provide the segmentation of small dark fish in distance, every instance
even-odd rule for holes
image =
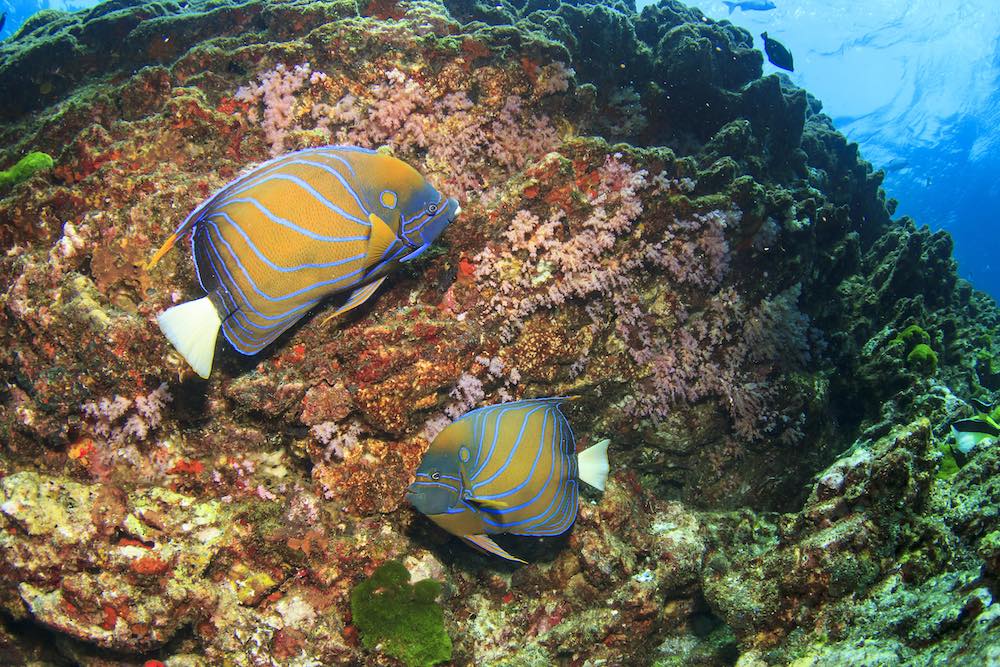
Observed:
[[[5,12],[1,14],[0,15],[0,30],[2,30],[5,24],[6,18],[6,12]]]
[[[900,171],[909,167],[910,165],[908,159],[896,157],[892,159],[885,164],[881,165],[881,169],[888,173]]]
[[[788,71],[794,71],[793,60],[792,54],[786,47],[776,40],[768,37],[767,32],[763,32],[761,36],[764,41],[764,49],[769,61],[775,66]]]
[[[730,1],[724,0],[723,4],[728,7],[729,14],[732,14],[735,9],[738,8],[744,11],[765,11],[775,9],[776,5],[769,0],[752,0]]]

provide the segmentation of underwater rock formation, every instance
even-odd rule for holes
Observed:
[[[351,616],[350,592],[387,561],[399,560],[415,580],[437,579],[454,664],[843,664],[897,655],[902,661],[996,661],[998,546],[1000,449],[986,444],[957,456],[949,445],[950,424],[1000,389],[1000,309],[956,275],[949,236],[892,216],[880,179],[823,114],[819,102],[780,76],[764,76],[750,33],[669,0],[636,13],[632,2],[296,2],[195,0],[186,4],[110,2],[76,14],[41,12],[1,45],[0,168],[43,150],[56,164],[0,192],[0,510],[2,563],[0,653],[5,662],[161,661],[169,665],[388,664],[391,659],[365,643]],[[200,293],[188,254],[176,249],[149,272],[144,261],[190,210],[243,170],[279,152],[331,143],[388,148],[462,203],[462,213],[427,253],[387,282],[375,299],[341,320],[308,319],[255,358],[221,346],[211,380],[199,380],[156,329],[155,313]],[[556,538],[498,537],[531,564],[519,568],[473,552],[406,506],[403,495],[432,436],[471,407],[510,399],[579,394],[567,413],[582,448],[609,436],[612,473],[604,496],[585,495],[573,531]]]

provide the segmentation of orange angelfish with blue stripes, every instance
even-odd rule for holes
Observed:
[[[267,346],[327,296],[342,293],[350,296],[332,315],[341,314],[369,300],[392,270],[422,254],[460,211],[457,200],[440,195],[415,169],[399,159],[370,150],[346,146],[327,146],[296,151],[267,162],[240,176],[193,211],[156,253],[146,268],[150,268],[188,231],[198,279],[207,296],[173,307],[158,315],[159,327],[199,376],[207,378],[211,371],[219,329],[238,352],[252,356]]]
[[[526,400],[484,407],[471,411],[442,430],[430,445],[407,492],[407,500],[439,526],[477,548],[513,561],[524,562],[495,543],[488,535],[503,533],[534,536],[552,536],[564,533],[574,523],[578,508],[578,480],[603,491],[609,470],[607,455],[608,440],[603,440],[577,455],[573,431],[559,407],[565,397]]]

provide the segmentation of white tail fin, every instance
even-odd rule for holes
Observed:
[[[157,320],[163,333],[194,370],[203,378],[208,378],[211,372],[218,332],[221,326],[221,320],[215,307],[208,296],[175,306],[158,315]]]
[[[606,490],[605,485],[609,472],[609,464],[607,454],[607,450],[610,440],[604,439],[578,454],[578,474],[580,479],[586,483],[602,491]]]

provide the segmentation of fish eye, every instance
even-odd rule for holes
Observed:
[[[430,204],[427,210],[429,214],[433,214],[437,212],[438,208],[436,204]]]
[[[440,472],[437,471],[433,471],[431,475],[431,479],[434,480],[439,480],[441,475],[440,476]]]

